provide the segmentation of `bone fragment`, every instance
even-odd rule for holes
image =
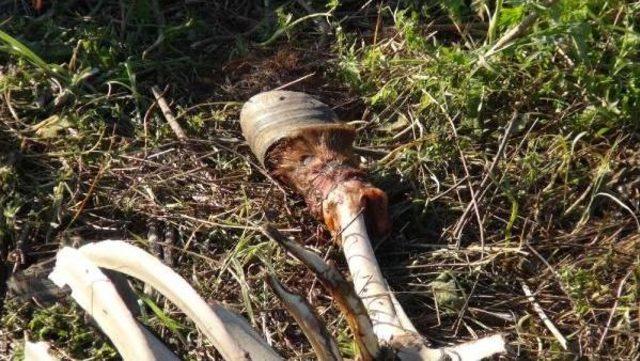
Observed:
[[[47,342],[42,341],[38,342],[31,342],[25,338],[24,353],[24,361],[56,361],[60,358],[55,357],[49,352],[50,346]]]
[[[311,344],[319,361],[342,361],[336,341],[319,318],[313,309],[303,297],[293,293],[286,289],[274,276],[269,274],[266,279],[269,286],[296,321]]]
[[[359,358],[364,361],[375,360],[380,353],[378,342],[370,320],[360,298],[356,294],[351,284],[345,280],[335,266],[326,263],[322,258],[295,242],[285,237],[271,225],[266,225],[260,229],[267,237],[276,242],[300,261],[316,275],[324,287],[328,289],[341,311],[345,315],[354,338],[358,347]]]

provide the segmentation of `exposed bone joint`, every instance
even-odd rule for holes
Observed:
[[[383,233],[391,228],[387,213],[387,199],[385,193],[364,181],[364,173],[359,169],[353,153],[352,143],[355,136],[355,130],[339,122],[335,113],[326,105],[303,93],[284,91],[272,91],[254,95],[243,107],[240,118],[243,133],[253,151],[264,166],[279,180],[303,196],[312,214],[322,219],[332,232],[341,236],[343,249],[356,292],[361,299],[373,324],[373,331],[379,340],[395,349],[402,360],[438,360],[450,357],[467,360],[479,359],[498,352],[504,352],[504,341],[500,335],[450,348],[438,349],[428,349],[423,341],[395,298],[382,274],[372,247],[367,229],[367,220],[375,233]]]

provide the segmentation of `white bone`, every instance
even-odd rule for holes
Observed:
[[[358,211],[360,199],[355,200],[346,188],[339,186],[330,193],[324,203],[334,205],[340,226],[340,233],[342,240],[342,247],[354,285],[356,292],[362,300],[372,322],[374,332],[380,341],[387,344],[396,349],[401,360],[444,360],[448,356],[455,360],[480,360],[494,354],[506,352],[504,338],[500,335],[496,335],[451,347],[440,349],[427,348],[422,339],[391,291],[386,280],[383,276],[373,250],[366,226],[364,215]]]
[[[124,360],[148,361],[155,360],[177,360],[176,356],[172,353],[148,331],[136,321],[116,290],[110,279],[94,264],[76,249],[65,247],[57,253],[55,269],[49,274],[49,278],[59,287],[69,286],[72,291],[71,295],[82,308],[90,315],[109,338],[122,356]]]
[[[24,361],[56,361],[60,358],[55,357],[49,353],[50,345],[46,342],[42,341],[38,342],[31,342],[25,338],[24,353]]]
[[[150,254],[139,248],[122,241],[104,241],[85,245],[78,250],[101,267],[118,271],[136,278],[150,285],[172,302],[190,318],[194,321],[197,326],[221,354],[225,360],[281,360],[279,356],[263,342],[257,342],[254,337],[243,331],[248,327],[243,323],[235,322],[237,318],[215,312],[209,304],[203,300],[184,278]]]

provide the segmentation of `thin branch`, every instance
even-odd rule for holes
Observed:
[[[640,232],[640,222],[638,218],[632,209],[623,202],[617,198],[610,194],[605,192],[598,192],[594,197],[600,196],[604,196],[612,200],[628,212],[634,220],[636,224],[638,232]]]
[[[153,86],[151,89],[154,96],[166,120],[175,134],[179,141],[183,141],[188,138],[180,125],[176,120],[170,107],[165,99],[163,94],[157,86]]]
[[[473,208],[477,219],[481,245],[484,249],[485,242],[484,237],[484,229],[482,220],[479,209],[478,202],[474,188],[471,181],[471,177],[467,166],[466,159],[463,152],[458,140],[458,135],[453,120],[443,105],[438,102],[439,107],[451,125],[456,147],[459,153],[467,181],[471,198],[470,204]],[[460,234],[456,235],[457,239],[457,246],[459,247],[461,243]]]
[[[599,341],[598,345],[596,349],[596,353],[599,353],[603,345],[607,335],[614,316],[624,289],[624,285],[625,285],[628,279],[634,272],[634,268],[632,267],[623,278],[620,283],[617,292],[615,301],[610,313],[607,322],[605,329]]]
[[[479,193],[477,198],[477,202],[481,202],[487,190],[486,185],[492,174],[499,160],[502,156],[506,147],[509,138],[517,118],[518,112],[514,111],[512,116],[505,130],[500,144],[496,153],[479,186]],[[459,238],[467,222],[468,213],[473,209],[473,204],[469,203],[454,227],[453,234]]]
[[[525,295],[526,295],[529,302],[531,302],[532,306],[534,310],[547,328],[557,340],[560,344],[563,349],[568,350],[568,343],[566,339],[553,323],[548,317],[540,305],[536,302],[532,292],[526,283],[522,282],[521,286]]]
[[[314,22],[319,29],[320,31],[323,35],[327,35],[331,33],[331,29],[330,25],[326,22],[319,19],[314,19]],[[313,7],[305,0],[297,0],[298,4],[299,4],[310,14],[315,14],[317,13]]]
[[[486,59],[493,55],[507,46],[516,39],[525,34],[540,16],[540,12],[534,12],[523,19],[522,22],[508,31],[492,46],[490,50],[483,55],[484,59]],[[548,0],[545,5],[547,8],[552,6],[559,0]]]

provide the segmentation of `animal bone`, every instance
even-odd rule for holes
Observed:
[[[356,290],[364,305],[373,324],[373,330],[379,340],[397,350],[399,357],[404,360],[439,360],[449,356],[461,359],[480,359],[490,353],[504,352],[504,340],[498,336],[451,348],[439,349],[428,349],[422,339],[395,298],[382,274],[371,245],[367,228],[378,234],[388,233],[390,226],[387,211],[387,198],[385,193],[366,182],[352,150],[355,130],[347,125],[339,123],[334,112],[325,105],[306,94],[287,91],[272,91],[259,94],[251,98],[243,107],[240,118],[242,130],[252,150],[266,169],[279,180],[303,196],[312,213],[318,218],[322,219],[333,233],[341,236],[342,246]]]
[[[24,361],[57,361],[60,359],[50,354],[50,345],[46,342],[42,341],[38,342],[32,342],[25,338],[24,351]]]
[[[345,280],[336,267],[326,263],[322,258],[297,243],[286,238],[271,225],[261,226],[261,231],[269,238],[277,243],[314,272],[324,287],[328,289],[341,311],[345,315],[358,347],[359,359],[366,361],[377,359],[380,355],[379,345],[369,318],[363,304],[350,283]]]
[[[213,308],[202,299],[186,280],[153,256],[139,248],[122,241],[104,241],[96,243],[92,243],[82,246],[78,251],[100,267],[118,271],[139,279],[150,285],[167,298],[192,319],[213,345],[222,355],[225,360],[249,360],[253,359],[268,360],[282,360],[262,339],[255,337],[255,333],[246,331],[251,328],[245,321],[229,312],[220,312],[220,307]]]
[[[267,283],[272,290],[289,311],[303,331],[315,351],[316,355],[320,361],[342,361],[335,339],[330,334],[313,309],[303,297],[295,294],[286,289],[273,275],[268,274],[266,278]]]
[[[76,249],[66,247],[59,251],[56,257],[56,265],[49,277],[58,287],[69,286],[72,291],[71,295],[86,312],[93,317],[102,330],[106,333],[125,360],[177,360],[176,356],[172,353],[154,336],[136,321],[107,276],[99,270],[97,266]]]

